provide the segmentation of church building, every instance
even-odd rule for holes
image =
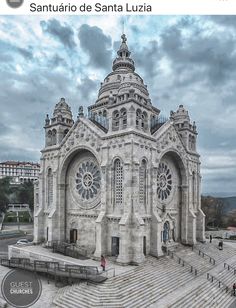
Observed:
[[[56,105],[52,117],[47,116],[45,122],[45,146],[42,152],[39,179],[35,186],[34,239],[35,243],[48,242],[56,240],[73,243],[79,247],[85,249],[90,257],[99,258],[103,255],[115,257],[117,262],[124,264],[144,262],[146,255],[161,256],[165,248],[179,242],[188,245],[205,240],[205,216],[201,209],[201,187],[200,162],[196,147],[197,133],[195,122],[191,122],[188,112],[181,104],[175,112],[171,110],[169,119],[161,120],[159,109],[152,105],[147,86],[143,80],[135,71],[135,66],[128,48],[126,37],[123,33],[121,44],[112,66],[112,71],[101,84],[96,102],[88,108],[88,115],[84,113],[83,107],[79,107],[77,118],[73,120],[71,109],[63,97]]]

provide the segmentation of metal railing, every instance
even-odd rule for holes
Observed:
[[[168,121],[168,118],[161,116],[163,117],[158,117],[152,118],[150,124],[151,130],[151,134],[153,134],[164,124]]]
[[[193,245],[192,248],[192,252],[194,249],[198,251],[199,256],[204,257],[202,258],[206,257],[209,258],[209,262],[213,264],[214,266],[216,262],[214,258],[210,256],[201,250],[197,248],[196,249]]]
[[[35,260],[31,262],[30,259],[22,258],[14,258],[8,259],[4,258],[0,260],[0,265],[14,268],[18,268],[35,272],[43,273],[54,276],[56,282],[57,277],[62,277],[72,279],[76,279],[89,281],[98,283],[105,281],[108,277],[108,272],[113,270],[113,278],[115,275],[115,268],[110,268],[104,271],[99,271],[97,266],[92,266],[72,265],[70,264],[62,265],[57,262]]]
[[[224,263],[224,268],[227,268],[228,270],[232,269],[234,273],[235,276],[236,272],[236,268],[226,263]]]
[[[226,284],[216,277],[209,273],[207,273],[207,280],[212,282],[212,284],[215,280],[218,284],[219,289],[220,288],[222,287],[226,292],[227,294],[230,290],[230,286],[229,288]]]
[[[90,120],[105,132],[107,133],[109,125],[108,124],[108,120],[106,116],[98,115],[97,114],[90,111],[89,111],[88,115],[88,119]]]
[[[171,251],[167,250],[167,254],[169,257],[170,255],[172,259],[176,259],[178,263],[179,264],[183,266],[189,267],[191,273],[193,273],[196,277],[198,273],[198,272],[196,268],[194,266],[187,262],[182,258],[178,256]]]
[[[55,241],[57,242],[53,242],[52,245],[53,252],[56,253],[54,252],[60,253],[64,255],[79,259],[82,255],[83,257],[87,256],[87,250],[81,247],[78,247],[73,244],[68,244],[70,243]]]

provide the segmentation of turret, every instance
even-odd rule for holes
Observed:
[[[45,147],[59,145],[72,126],[74,122],[72,118],[71,108],[69,107],[64,98],[61,98],[60,102],[56,104],[53,114],[52,118],[50,119],[48,114],[46,115],[45,124],[44,128],[45,128]]]
[[[179,105],[179,109],[175,112],[171,111],[170,117],[174,122],[175,126],[179,132],[181,139],[182,137],[183,142],[188,150],[191,151],[196,151],[196,142],[197,134],[196,125],[194,121],[191,125],[190,118],[188,112],[183,106],[184,105]]]

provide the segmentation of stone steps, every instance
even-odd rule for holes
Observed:
[[[190,249],[185,249],[179,252],[176,252],[176,256],[180,257],[188,263],[192,265],[196,270],[197,268],[198,274],[199,274],[203,273],[213,268],[214,266],[213,264],[209,262],[209,258],[204,258],[198,255],[199,254],[195,251],[191,251],[193,250],[189,248]]]
[[[217,264],[222,263],[231,257],[235,255],[235,249],[226,245],[225,244],[223,250],[219,250],[218,247],[218,245],[213,243],[209,244],[204,244],[200,243],[195,246],[195,247],[201,250],[209,255],[215,259]]]
[[[61,307],[71,305],[76,308],[99,307],[114,307],[116,308],[121,307],[130,308],[147,307],[152,303],[156,302],[158,299],[171,292],[176,285],[180,286],[195,278],[186,268],[179,265],[173,260],[169,258],[163,258],[159,260],[149,258],[145,265],[137,268],[133,274],[123,275],[117,277],[113,279],[112,278],[100,285],[91,284],[88,286],[85,284],[81,284],[76,286],[71,290],[58,297],[54,302],[57,305]]]
[[[189,267],[184,267],[170,257],[163,257],[159,259],[152,257],[147,257],[146,262],[132,270],[115,277],[110,278],[101,284],[91,283],[81,283],[72,287],[64,288],[55,299],[53,303],[62,308],[137,308],[158,307],[158,301],[168,304],[160,307],[187,308],[227,308],[231,305],[235,298],[226,293],[223,288],[219,288],[217,282],[211,282],[206,279],[206,273],[201,275],[195,276],[189,271]],[[220,279],[230,287],[236,280],[236,275],[234,276],[233,272],[223,268],[223,264],[216,266],[210,263],[207,257],[203,258],[199,256],[197,250],[193,251],[189,248],[183,246],[182,249],[177,249],[174,253],[196,268],[200,274],[208,271],[214,276]],[[224,247],[223,253],[219,251],[217,246],[200,244],[199,248],[209,255],[215,258],[217,263],[224,262],[235,254],[235,250]],[[176,302],[170,295],[175,290],[176,298]],[[231,264],[235,262],[232,257]],[[181,293],[185,294],[181,298]]]
[[[207,308],[212,307],[210,308],[217,307],[218,308],[229,307],[230,305],[234,300],[234,298],[215,285],[208,281],[205,281],[207,282],[199,286],[194,290],[189,293],[179,300],[175,302],[176,303],[171,305],[168,307],[175,308]]]

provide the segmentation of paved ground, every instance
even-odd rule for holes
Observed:
[[[24,253],[30,254],[31,256],[34,255],[34,259],[38,254],[38,259],[43,260],[43,257],[48,258],[53,258],[53,260],[62,263],[69,263],[79,265],[93,266],[97,266],[98,268],[102,269],[100,265],[100,261],[96,261],[91,259],[82,260],[80,259],[76,259],[68,256],[64,256],[60,254],[56,253],[53,253],[51,249],[44,248],[41,246],[37,246],[31,245],[29,246],[14,246],[14,248],[19,249]],[[136,268],[136,266],[133,266],[129,265],[125,266],[117,265],[119,264],[113,262],[112,259],[108,259],[106,269],[110,269],[114,268],[116,273],[114,274],[119,275]],[[110,271],[109,272],[109,277],[114,272]]]
[[[56,307],[52,302],[59,288],[55,286],[54,282],[50,281],[48,285],[48,282],[44,277],[40,276],[39,277],[42,283],[42,292],[41,296],[37,302],[33,305],[30,307],[37,308],[51,308]],[[0,284],[3,278],[11,269],[1,266],[0,267]],[[0,289],[0,298],[2,297],[1,288]],[[7,305],[9,306],[7,307],[13,307],[11,306]]]
[[[16,244],[17,241],[22,238],[26,238],[31,241],[33,240],[33,236],[32,235],[28,235],[24,236],[25,235],[20,235],[18,236],[17,236],[13,238],[4,239],[0,239],[0,254],[6,254],[8,251],[8,245],[11,245]]]
[[[78,260],[70,257],[59,255],[61,254],[54,253],[50,250],[39,246],[21,246],[20,249],[34,254],[38,254],[42,258],[43,256],[48,257],[52,257],[57,260],[62,262],[78,264],[83,265],[93,265],[100,267],[100,262],[91,259],[87,260]],[[55,286],[54,282],[52,281],[48,284],[47,280],[41,276],[42,285],[43,289],[42,294],[38,302],[31,307],[36,308],[55,308],[55,305],[52,304],[53,299],[60,288]],[[116,276],[122,274],[128,271],[133,271],[136,266],[121,266],[111,261],[113,260],[108,260],[108,268],[115,268]],[[173,293],[168,296],[156,305],[155,304],[149,307],[158,308],[167,307],[166,304],[170,299],[176,296],[176,299],[178,294],[175,294],[175,291],[173,289]],[[5,275],[10,269],[0,266],[0,283]],[[236,248],[236,242],[228,242],[224,244]],[[195,285],[194,282],[186,288],[186,292],[193,289]],[[4,241],[5,248],[12,240],[13,242],[17,239],[9,239]],[[235,303],[229,308],[236,308],[236,303]],[[197,278],[195,283],[199,280],[204,279],[201,277]],[[0,243],[1,250],[2,249],[1,245],[2,241]],[[215,243],[218,240],[214,240]],[[206,278],[202,282],[203,284]],[[19,247],[20,246],[14,246]]]

